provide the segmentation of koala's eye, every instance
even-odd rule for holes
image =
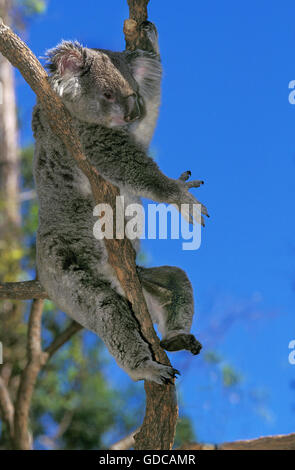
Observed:
[[[112,92],[105,92],[104,95],[103,95],[106,100],[113,102],[114,100],[114,94],[113,96]]]

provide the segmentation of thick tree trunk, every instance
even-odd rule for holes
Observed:
[[[14,81],[14,73],[13,68],[7,59],[0,55],[0,194],[1,208],[0,231],[0,240],[7,233],[7,229],[12,229],[20,226],[19,195],[19,162],[18,139],[16,108]],[[10,24],[9,12],[10,0],[0,0],[0,15],[4,20],[6,24]]]
[[[20,253],[20,234],[21,218],[19,201],[20,189],[19,185],[20,161],[18,143],[18,131],[14,79],[14,71],[9,61],[0,53],[0,281],[16,281],[20,272],[19,256],[14,255]],[[3,347],[5,362],[0,367],[0,383],[2,392],[0,396],[0,415],[6,424],[5,443],[10,447],[13,434],[13,426],[14,408],[9,396],[7,372],[12,370],[16,358],[24,353],[23,344],[20,343],[17,332],[17,328],[21,320],[23,305],[13,300],[6,299],[0,302],[1,334],[0,339],[3,343]],[[11,0],[0,0],[0,15],[6,23],[10,24],[10,14]]]

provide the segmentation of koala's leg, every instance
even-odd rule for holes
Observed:
[[[40,244],[39,247],[38,275],[41,283],[57,306],[84,327],[94,332],[101,338],[116,361],[130,376],[135,381],[143,379],[153,381],[159,384],[168,383],[174,378],[177,371],[171,367],[157,363],[153,360],[148,343],[142,338],[139,326],[134,316],[129,302],[112,288],[108,280],[99,278],[99,274],[91,270],[91,258],[87,265],[79,255],[67,247],[62,249],[56,249],[56,245],[50,256],[40,258]]]
[[[145,296],[152,319],[157,324],[162,337],[161,346],[168,351],[176,351],[184,349],[190,350],[195,355],[201,351],[201,345],[190,332],[194,310],[193,292],[191,284],[185,272],[178,267],[162,266],[161,267],[147,268],[138,267],[138,272],[142,283]]]

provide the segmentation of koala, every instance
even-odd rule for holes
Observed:
[[[35,139],[34,174],[39,203],[39,223],[36,240],[38,277],[50,297],[59,308],[84,327],[94,332],[102,339],[119,366],[123,368],[133,380],[147,380],[162,384],[172,382],[178,371],[172,367],[161,364],[154,360],[149,344],[142,337],[139,325],[112,267],[108,262],[108,257],[103,240],[96,240],[93,234],[93,209],[95,205],[88,180],[75,163],[58,137],[53,133],[41,105],[37,102],[33,112],[32,125]],[[117,186],[127,202],[138,202],[142,196],[157,202],[193,204],[199,203],[188,190],[201,185],[202,181],[187,181],[191,172],[185,172],[178,180],[165,176],[147,152],[157,120],[160,102],[161,66],[156,29],[152,23],[144,22],[140,27],[149,46],[146,50],[117,52],[84,47],[77,42],[64,41],[46,53],[50,84],[60,97],[71,115],[74,126],[80,138],[86,157],[104,178]],[[161,346],[169,351],[188,350],[193,354],[199,354],[201,345],[190,332],[194,310],[192,286],[186,274],[180,268],[167,266],[148,268],[138,266],[138,273],[152,321],[157,324],[162,337]],[[205,206],[201,205],[202,215],[208,215]],[[188,212],[185,217],[192,222],[192,215]]]

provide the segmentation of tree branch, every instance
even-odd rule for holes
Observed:
[[[139,27],[142,22],[147,20],[148,15],[147,12],[147,6],[150,0],[127,0],[129,7],[129,19],[125,20],[123,29],[125,37],[126,49],[133,51],[133,50],[138,49],[146,50],[146,36],[142,32]]]
[[[59,335],[54,339],[50,346],[45,349],[45,352],[48,356],[48,361],[56,351],[62,347],[65,343],[71,339],[74,334],[83,329],[81,325],[74,321],[72,321],[70,325]]]
[[[110,450],[127,450],[134,446],[135,443],[134,436],[136,434],[141,430],[139,429],[137,429],[131,433],[118,441],[110,446]]]
[[[186,444],[180,447],[178,450],[295,450],[295,433],[285,435],[281,435],[262,437],[255,439],[248,440],[242,441],[236,441],[228,443],[224,443],[216,445],[209,444],[195,443]]]
[[[14,407],[10,397],[9,391],[2,377],[0,377],[0,404],[1,414],[2,418],[6,425],[8,430],[9,436],[11,440],[13,439],[14,429]]]
[[[49,347],[43,352],[41,345],[41,324],[44,301],[40,299],[33,301],[30,315],[28,331],[28,361],[26,366],[21,375],[15,407],[16,412],[14,414],[14,407],[11,401],[9,391],[2,377],[0,377],[0,408],[2,412],[2,416],[9,429],[10,438],[15,449],[27,450],[31,448],[31,436],[29,430],[29,424],[28,420],[32,397],[39,372],[46,364],[56,351],[62,347],[65,343],[71,339],[73,335],[82,329],[83,327],[74,321],[59,335],[53,341]]]
[[[47,355],[42,352],[41,343],[41,323],[44,301],[41,299],[34,299],[32,303],[28,328],[28,346],[27,344],[28,361],[26,366],[22,373],[15,406],[14,425],[14,445],[16,449],[26,450],[30,450],[32,445],[29,430],[29,423],[28,423],[31,401],[37,378],[41,368],[47,360]]]
[[[13,65],[17,67],[38,98],[42,107],[46,113],[52,129],[61,140],[80,168],[88,178],[91,186],[94,199],[97,204],[105,202],[115,208],[116,197],[119,193],[118,189],[105,181],[89,163],[84,155],[81,144],[72,124],[70,115],[59,98],[51,88],[47,79],[47,75],[40,63],[27,46],[6,26],[2,23],[0,27],[0,51]],[[125,238],[121,240],[111,239],[105,241],[109,259],[109,263],[113,266],[127,298],[131,303],[135,316],[140,323],[143,336],[150,345],[155,359],[164,364],[170,364],[166,354],[161,348],[149,315],[136,270],[135,253],[129,240]],[[149,382],[145,382],[145,388],[147,396],[146,407],[146,413],[140,433],[135,436],[135,448],[140,449],[171,449],[173,444],[178,410],[175,393],[175,386],[170,384],[162,386]],[[28,446],[28,438],[22,435],[20,423],[27,424],[29,399],[32,392],[32,384],[36,379],[36,363],[31,359],[28,364],[31,368],[31,378],[29,384],[24,380],[25,384],[19,388],[18,403],[21,407],[20,412],[16,410],[15,429],[18,442]],[[138,22],[142,17],[142,5],[147,5],[147,0],[129,0],[129,6]],[[23,401],[21,395],[24,391],[25,396]],[[37,304],[42,300],[36,300]]]
[[[47,435],[42,435],[38,438],[41,443],[45,446],[51,449],[52,450],[58,450],[59,446],[59,441],[70,426],[74,415],[74,411],[70,410],[67,410],[64,415],[60,423],[57,431],[53,437],[45,436]]]
[[[127,1],[129,8],[129,13],[130,19],[132,19],[138,23],[139,24],[146,20],[148,16],[147,7],[149,0],[127,0]]]
[[[295,433],[287,435],[282,435],[263,437],[256,439],[243,441],[239,441],[228,443],[224,443],[218,446],[218,450],[295,450]]]
[[[0,299],[15,299],[20,300],[41,299],[45,299],[49,297],[46,292],[42,286],[39,281],[34,280],[34,281],[15,282],[5,283],[0,283]]]
[[[147,381],[145,382],[146,400],[146,411],[142,427],[138,433],[134,435],[134,449],[171,449],[174,441],[178,411],[176,395],[174,386],[170,386],[163,387]],[[140,33],[140,24],[148,18],[147,7],[149,0],[127,0],[129,8],[129,19],[125,20],[123,29],[126,43],[126,49],[131,50],[138,48],[145,49],[145,39]],[[142,291],[140,287],[140,297],[138,297],[138,303],[134,309],[136,317],[141,325],[144,336],[152,346],[153,352],[157,361],[166,364],[170,364],[166,354],[160,347],[158,338],[155,333],[151,320],[144,301],[144,311],[140,315],[142,299]]]

